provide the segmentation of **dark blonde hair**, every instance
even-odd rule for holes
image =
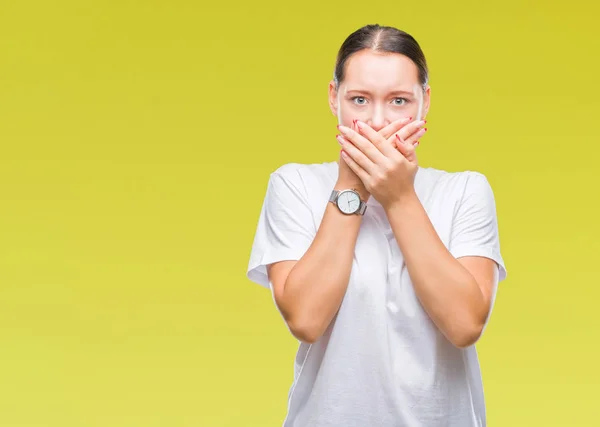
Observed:
[[[364,26],[348,36],[339,49],[336,60],[334,74],[334,82],[337,89],[344,79],[345,75],[345,67],[347,62],[352,55],[364,49],[369,49],[376,52],[387,53],[396,53],[404,55],[413,61],[418,69],[418,78],[423,90],[427,86],[429,75],[427,64],[424,54],[416,40],[409,34],[403,31],[393,27],[372,24]]]

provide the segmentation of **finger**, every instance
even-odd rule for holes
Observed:
[[[378,148],[384,141],[385,143],[385,138],[378,132],[370,126],[364,122],[359,121],[361,120],[357,120],[355,121],[357,132],[365,137],[374,145]]]
[[[386,139],[388,139],[405,126],[412,120],[412,117],[404,117],[394,121],[379,131],[380,134]]]
[[[418,143],[420,138],[424,136],[427,130],[427,128],[421,128],[406,139],[404,139],[404,142],[412,146],[413,146]]]
[[[375,171],[376,165],[359,149],[351,142],[342,135],[338,135],[337,137],[344,152],[351,157],[354,162],[358,164],[363,170],[369,174],[371,174]]]
[[[381,134],[365,123],[357,120],[357,126],[361,134],[366,136],[370,140],[377,149],[377,150],[383,154],[384,159],[379,158],[371,157],[372,160],[379,164],[384,165],[386,159],[393,159],[397,154],[397,150],[395,150],[393,144],[390,144]]]
[[[401,138],[404,142],[405,141],[410,138],[413,134],[423,128],[426,122],[425,120],[417,120],[419,121],[414,121],[406,125],[398,132],[397,133]]]
[[[367,180],[369,176],[367,172],[362,168],[343,150],[342,149],[341,154],[342,158],[353,172],[356,174],[363,183]]]
[[[391,123],[378,132],[387,140],[412,120],[412,117],[406,117],[397,120]]]
[[[345,138],[348,141],[359,150],[373,163],[380,163],[385,162],[385,157],[378,149],[371,140],[350,128],[338,124],[338,128]],[[363,123],[363,129],[366,129],[367,125]],[[357,121],[355,126],[359,126]],[[347,154],[352,154],[347,151]],[[380,138],[382,136],[376,135]]]
[[[419,138],[420,138],[424,135],[427,130],[427,128],[423,128],[416,131],[411,135],[407,138],[405,139],[401,137],[400,133],[397,133],[389,139],[393,141],[394,146],[396,142],[399,141],[403,143],[407,143],[412,145],[416,147],[417,146],[419,145]]]
[[[397,137],[396,146],[398,150],[407,160],[411,162],[415,162],[416,160],[416,147],[411,144],[404,141],[400,141],[399,137]]]

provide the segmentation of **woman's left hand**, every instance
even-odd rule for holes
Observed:
[[[343,150],[342,155],[343,159],[362,181],[369,192],[383,207],[387,208],[414,193],[414,179],[418,169],[418,164],[415,152],[415,148],[412,143],[398,142],[394,148],[383,136],[365,123],[357,121],[357,132],[345,126],[338,126],[343,137],[340,142]]]

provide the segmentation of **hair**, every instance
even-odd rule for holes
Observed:
[[[428,68],[424,54],[416,40],[410,34],[393,27],[374,24],[363,26],[348,36],[339,49],[336,60],[334,72],[334,79],[336,90],[345,78],[346,64],[352,55],[364,49],[370,49],[373,51],[383,53],[396,53],[401,54],[407,57],[417,66],[418,72],[418,79],[423,89],[426,88],[429,78]]]

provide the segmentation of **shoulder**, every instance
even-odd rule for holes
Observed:
[[[299,188],[311,189],[328,183],[335,179],[337,175],[337,164],[334,162],[322,163],[306,164],[298,163],[288,163],[280,166],[270,173],[270,182],[284,182]]]
[[[332,170],[337,167],[336,162],[327,162],[323,163],[314,163],[310,164],[298,163],[289,163],[281,165],[272,172],[271,175],[276,174],[285,177],[291,177],[299,175],[301,176],[316,175],[330,175]]]
[[[491,186],[485,174],[472,170],[459,171],[451,172],[439,169],[431,168],[424,168],[419,171],[422,175],[421,180],[422,185],[429,187],[429,190],[434,193],[442,193],[447,196],[451,196],[454,198],[462,199],[465,195],[476,193],[482,194],[491,192]]]
[[[337,178],[337,163],[310,164],[290,163],[279,166],[270,173],[264,203],[264,209],[274,215],[280,215],[282,211],[287,211],[289,215],[296,216],[310,213],[316,215],[323,210],[328,200],[331,190]]]

